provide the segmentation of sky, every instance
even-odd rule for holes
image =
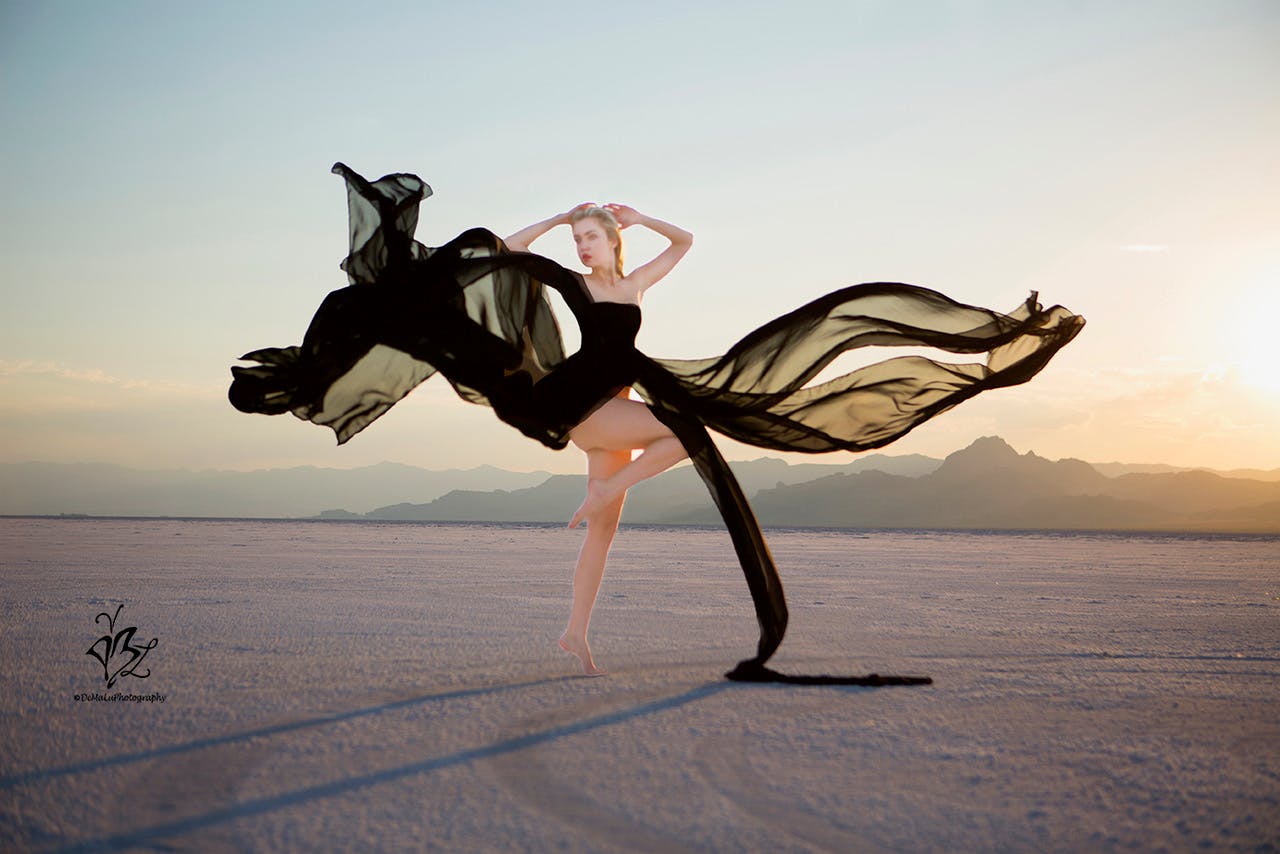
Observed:
[[[1280,276],[1280,4],[1273,2],[1071,2],[381,3],[33,3],[0,2],[0,242],[4,311],[0,316],[0,461],[105,462],[142,468],[247,469],[304,465],[346,468],[387,460],[435,469],[494,465],[515,470],[582,471],[580,451],[550,451],[455,395],[438,376],[341,447],[330,430],[292,417],[242,414],[226,401],[231,365],[251,349],[297,344],[325,294],[345,286],[346,190],[329,168],[338,160],[370,178],[397,171],[418,173],[435,191],[423,204],[416,238],[435,246],[476,225],[505,235],[585,200],[622,202],[695,233],[695,248],[646,298],[640,349],[663,359],[713,356],[759,325],[833,289],[869,280],[918,283],[970,304],[1011,311],[1032,291],[1087,318],[1087,328],[1030,384],[986,393],[920,427],[882,452],[946,455],[987,434],[1046,457],[1216,467],[1280,468],[1280,370],[1275,369]],[[534,242],[533,249],[577,269],[567,228]],[[637,227],[624,232],[632,265],[655,255],[665,242]],[[767,453],[722,440],[729,459],[753,459]],[[789,459],[846,463],[851,453]]]

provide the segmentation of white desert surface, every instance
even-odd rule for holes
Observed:
[[[556,643],[568,615],[572,563],[584,532],[552,527],[279,521],[1,518],[0,849],[16,851],[1022,851],[1275,850],[1280,846],[1280,538],[769,530],[791,611],[788,635],[769,665],[786,673],[930,675],[933,685],[879,688],[732,683],[722,674],[756,649],[755,613],[725,531],[623,527],[614,547],[590,630],[594,654],[610,675],[586,679]],[[114,628],[135,627],[134,646],[156,640],[139,669],[107,689],[102,665],[86,653],[106,629],[94,616],[122,605]],[[77,701],[85,693],[164,696],[163,702]]]

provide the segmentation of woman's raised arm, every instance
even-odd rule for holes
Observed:
[[[504,239],[504,242],[511,251],[524,252],[529,251],[529,244],[556,226],[569,223],[572,212],[578,208],[591,206],[595,203],[588,202],[576,206],[571,210],[556,215],[527,227]]]
[[[666,276],[692,245],[694,237],[691,233],[672,224],[640,213],[634,209],[622,204],[609,204],[604,207],[614,214],[622,229],[638,224],[646,227],[667,238],[672,244],[652,260],[632,271],[627,278],[635,283],[639,294]]]

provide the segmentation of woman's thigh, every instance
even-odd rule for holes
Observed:
[[[644,448],[660,439],[674,436],[671,430],[654,416],[648,406],[642,402],[618,397],[609,400],[570,432],[570,438],[580,448],[587,451],[595,449],[610,450],[630,450]]]

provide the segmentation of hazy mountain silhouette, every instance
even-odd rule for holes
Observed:
[[[868,455],[848,464],[789,464],[771,457],[731,464],[763,525],[820,527],[1173,530],[1280,533],[1280,479],[1225,477],[1211,471],[1105,464],[1107,471],[1141,470],[1109,477],[1096,466],[1074,459],[1051,461],[1029,452],[1021,455],[999,438],[986,437],[942,460],[920,456]],[[141,470],[102,464],[0,463],[0,514],[76,514],[138,516],[311,517],[342,519],[564,523],[580,503],[586,482],[584,476],[509,472],[490,467],[436,472],[391,462],[349,470],[306,467],[252,471]],[[630,490],[623,517],[629,523],[720,524],[718,514],[693,469],[686,464]]]
[[[1173,473],[1192,471],[1208,472],[1225,478],[1238,479],[1249,479],[1275,482],[1280,481],[1280,468],[1272,469],[1241,468],[1225,470],[1217,469],[1180,467],[1164,464],[1138,464],[1112,462],[1108,463],[1090,463],[1098,472],[1108,477],[1118,477],[1125,474],[1139,473],[1146,474]]]
[[[761,491],[751,501],[764,525],[855,527],[1248,531],[1280,532],[1280,482],[1227,478],[1201,470],[1158,474],[1128,474],[1110,479],[1080,460],[1049,461],[1030,452],[1020,455],[999,438],[987,437],[947,457],[935,472],[913,479],[872,473],[827,477],[813,482]],[[697,521],[711,521],[704,514]]]
[[[1280,532],[1280,482],[1226,478],[1202,470],[1106,477],[1086,462],[1073,459],[1051,461],[1029,452],[1021,455],[1000,438],[984,437],[936,465],[917,459],[911,461],[922,474],[907,476],[889,471],[895,458],[865,459],[852,466],[787,466],[780,461],[767,459],[731,464],[763,525],[808,527],[1176,530]],[[456,491],[426,504],[405,504],[371,510],[369,517],[441,521],[564,522],[581,501],[585,484],[583,476],[558,476],[532,488],[498,493]],[[695,474],[686,466],[639,485],[629,492],[623,520],[631,523],[718,524],[719,516]]]
[[[393,501],[424,501],[460,488],[481,489],[517,488],[538,483],[550,476],[547,472],[519,473],[486,466],[469,470],[434,471],[392,462],[350,469],[305,466],[244,472],[221,470],[143,470],[108,464],[28,462],[0,464],[0,515],[40,515],[75,512],[95,515],[263,517],[313,516],[333,507],[361,511]]]
[[[435,521],[566,522],[583,499],[586,479],[583,475],[558,475],[534,487],[511,491],[484,492],[457,490],[428,503],[395,505],[376,508],[367,514],[368,518]],[[623,522],[684,524],[707,510],[718,520],[706,488],[690,465],[683,465],[630,489],[623,511]],[[874,454],[849,464],[790,464],[772,457],[729,464],[748,495],[766,487],[800,483],[840,472],[853,472],[881,468],[916,476],[934,470],[941,461],[920,455],[890,456]]]
[[[0,464],[0,515],[38,515],[75,514],[136,516],[365,518],[373,507],[378,518],[418,518],[406,507],[419,506],[454,491],[484,495],[533,487],[553,477],[547,472],[512,472],[488,466],[465,470],[435,471],[392,462],[348,469],[307,466],[249,471],[164,469],[146,470],[110,464],[29,462]],[[739,464],[750,489],[782,483],[795,483],[839,471],[878,466],[913,476],[933,470],[942,461],[917,455],[891,457],[874,453],[845,466],[834,464],[791,464],[767,458]],[[685,502],[691,510],[708,503],[705,489],[691,470],[678,469],[644,485],[650,499],[635,497],[636,502]],[[460,507],[479,507],[485,500],[461,495],[452,500]],[[491,519],[493,512],[478,510],[480,517],[465,516],[460,508],[442,518]],[[562,515],[566,503],[570,515],[582,499],[561,498],[555,513]],[[553,484],[538,500],[556,491]]]

